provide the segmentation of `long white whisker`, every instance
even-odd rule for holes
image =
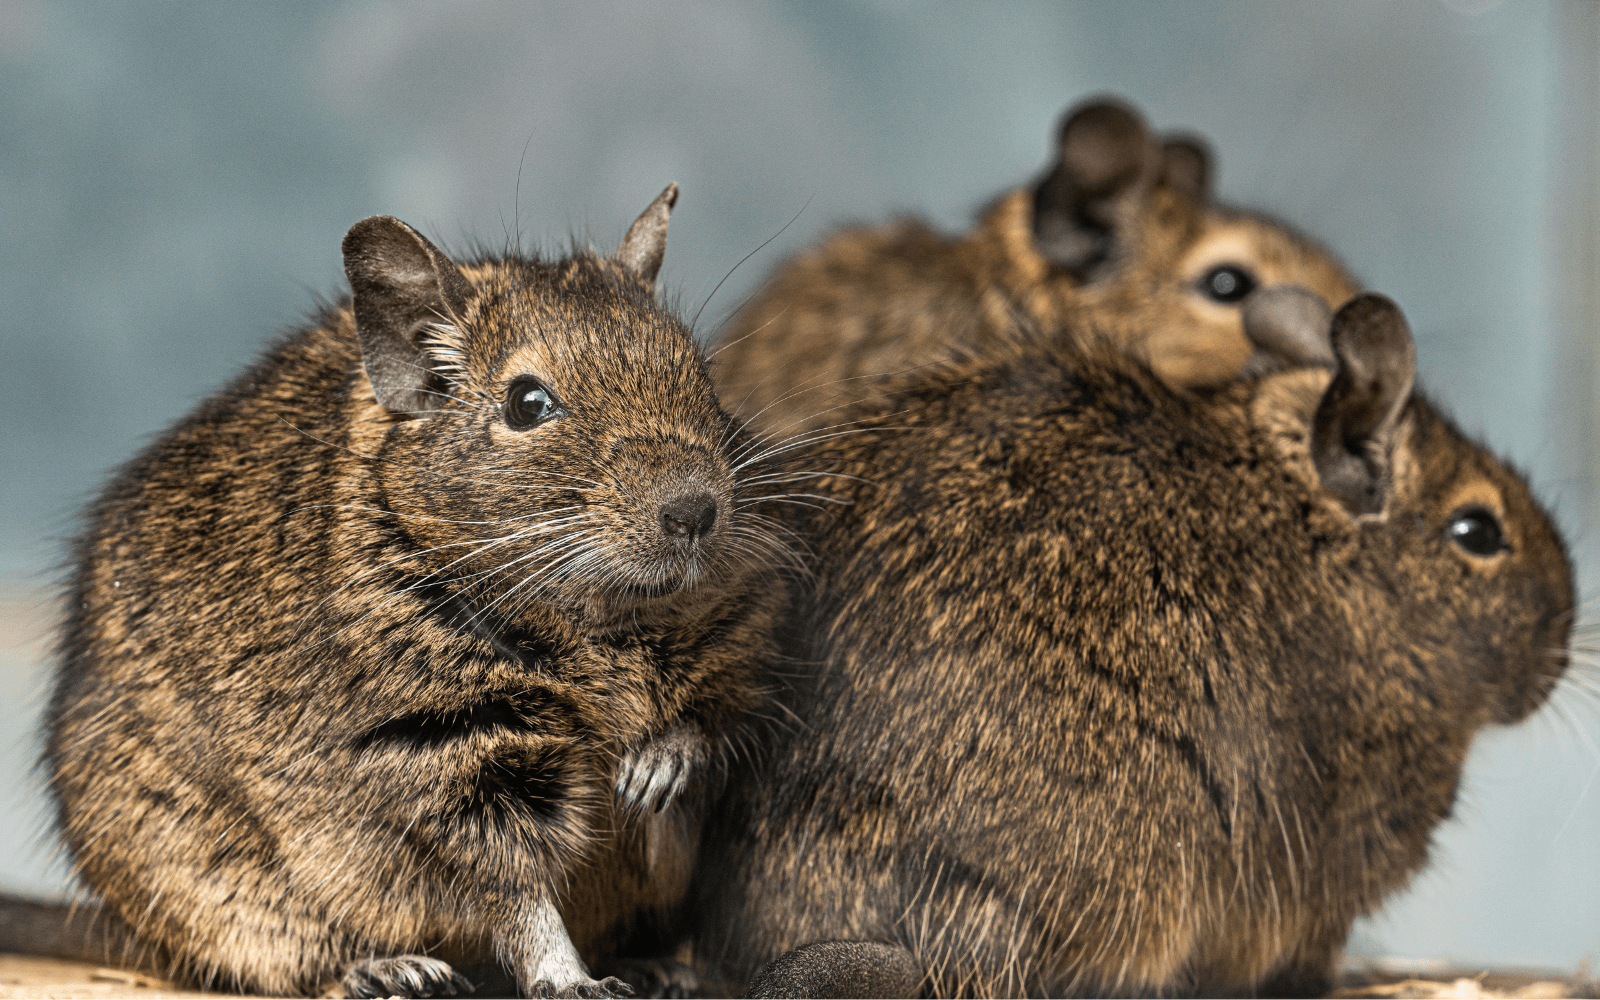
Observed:
[[[871,426],[821,432],[794,440],[786,441],[765,450],[745,460],[734,466],[735,473],[753,464],[770,460],[774,456],[800,448],[810,447],[826,441],[858,434],[891,430],[905,432],[915,428],[893,428],[878,426]]]
[[[776,315],[735,340],[721,345],[707,354],[705,360],[710,364],[723,351],[737,345],[752,336],[753,336],[774,323],[788,312],[790,307],[786,304]]]
[[[406,514],[384,509],[355,504],[309,504],[285,512],[278,517],[285,517],[304,511],[324,509],[351,510],[396,517],[403,520],[470,525],[499,525],[542,517],[555,511],[537,511],[529,514],[492,520],[467,520],[412,514]],[[563,510],[574,509],[581,505],[571,505],[554,510]],[[566,487],[552,487],[552,489],[569,489]]]

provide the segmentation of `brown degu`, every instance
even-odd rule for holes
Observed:
[[[1413,391],[1414,351],[1404,316],[1387,298],[1361,294],[1332,315],[1311,294],[1281,288],[1254,298],[1247,317],[1260,372],[1209,392],[1179,391],[1123,351],[1047,336],[887,381],[878,398],[844,414],[864,432],[834,439],[836,503],[810,526],[818,586],[797,620],[797,659],[816,661],[786,696],[796,719],[731,787],[707,837],[695,885],[703,900],[697,952],[756,996],[1322,995],[1354,917],[1372,911],[1425,864],[1432,832],[1451,812],[1467,748],[1481,726],[1519,721],[1542,703],[1565,669],[1574,599],[1571,568],[1557,531],[1521,479]]]
[[[1056,161],[1037,182],[999,197],[968,235],[947,238],[917,220],[845,230],[782,266],[752,301],[732,318],[714,345],[715,373],[725,401],[764,430],[781,431],[834,425],[841,406],[876,392],[875,377],[977,351],[1010,336],[1020,324],[1066,336],[1085,329],[1084,318],[1092,315],[1095,333],[1142,357],[1171,386],[1210,386],[1235,377],[1254,352],[1240,327],[1240,304],[1253,290],[1283,284],[1305,286],[1336,305],[1356,292],[1356,285],[1330,253],[1275,220],[1216,204],[1211,198],[1209,154],[1194,137],[1157,138],[1134,109],[1102,98],[1068,111],[1059,130]]]
[[[762,701],[760,673],[783,600],[772,570],[786,551],[762,522],[763,462],[718,403],[703,355],[685,325],[658,304],[653,289],[678,188],[671,186],[636,220],[615,253],[544,261],[508,253],[458,265],[398,219],[373,216],[354,225],[342,245],[352,296],[292,335],[124,467],[89,510],[77,554],[48,725],[47,761],[61,831],[82,882],[180,978],[213,986],[301,996],[330,986],[356,996],[437,995],[468,986],[441,955],[501,959],[525,995],[620,996],[626,984],[589,975],[650,915],[684,894],[696,819],[677,801]]]

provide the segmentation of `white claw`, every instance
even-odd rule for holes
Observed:
[[[650,812],[660,812],[683,792],[693,771],[707,756],[704,735],[693,724],[679,723],[625,757],[620,763],[615,783],[616,792],[623,805],[631,810]]]

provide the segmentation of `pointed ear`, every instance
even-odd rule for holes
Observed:
[[[1211,158],[1207,145],[1199,136],[1172,136],[1162,143],[1162,162],[1160,183],[1178,192],[1193,201],[1203,203],[1210,200]]]
[[[1383,296],[1367,292],[1347,302],[1332,318],[1332,347],[1339,367],[1313,415],[1311,456],[1323,486],[1335,494],[1352,516],[1381,512],[1386,499],[1390,451],[1401,411],[1409,400],[1415,377],[1415,348],[1408,325],[1397,304]]]
[[[415,413],[437,409],[443,397],[433,391],[437,376],[432,372],[419,338],[430,325],[448,321],[463,314],[473,289],[455,265],[422,235],[394,217],[376,216],[359,221],[348,231],[342,243],[345,270],[353,292],[353,309],[365,370],[379,403],[393,411]]]
[[[1158,153],[1148,129],[1136,111],[1118,101],[1098,100],[1077,107],[1064,117],[1059,136],[1059,158],[1051,170],[1035,187],[1033,228],[1037,249],[1047,260],[1085,282],[1103,275],[1116,258],[1118,229],[1131,223],[1132,210],[1148,185]]]
[[[1259,375],[1290,368],[1316,367],[1337,368],[1338,363],[1331,341],[1332,310],[1318,294],[1297,285],[1277,285],[1255,291],[1244,303],[1242,321],[1245,335],[1256,349],[1242,370],[1243,375]]]
[[[670,214],[678,198],[679,190],[676,183],[670,183],[631,225],[611,259],[622,268],[636,276],[652,289],[663,262]]]

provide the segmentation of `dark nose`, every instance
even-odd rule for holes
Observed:
[[[708,493],[698,493],[674,498],[661,507],[661,524],[666,535],[673,539],[697,540],[709,532],[715,522],[717,510],[715,498]]]

